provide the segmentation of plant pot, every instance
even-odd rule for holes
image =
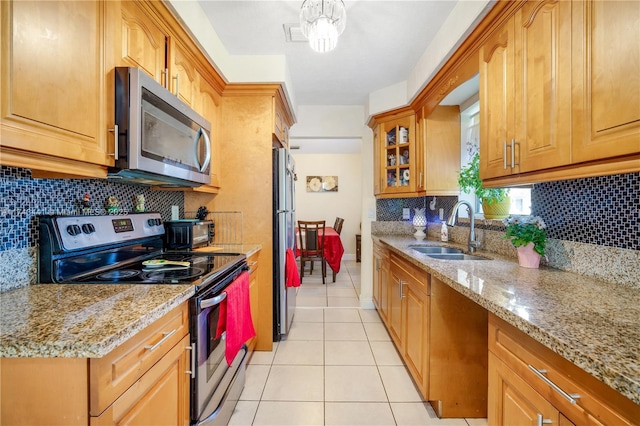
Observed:
[[[493,203],[489,203],[483,199],[482,206],[483,211],[485,219],[501,219],[505,218],[509,216],[510,204],[510,197],[506,197],[503,201],[494,201]]]
[[[519,265],[526,268],[538,268],[540,262],[541,256],[534,249],[534,244],[535,243],[531,242],[524,246],[517,247],[517,253],[518,257]]]

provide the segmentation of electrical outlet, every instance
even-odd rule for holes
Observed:
[[[439,211],[439,218],[440,220],[444,220],[444,212],[443,208],[440,208]]]
[[[410,218],[410,209],[408,208],[403,208],[403,212],[402,216],[403,220],[409,220]]]

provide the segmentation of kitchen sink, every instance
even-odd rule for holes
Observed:
[[[409,246],[409,248],[424,254],[461,254],[464,252],[460,249],[447,247],[435,246]]]
[[[434,253],[432,254],[427,254],[429,257],[442,260],[490,260],[484,257],[472,255],[461,253]]]

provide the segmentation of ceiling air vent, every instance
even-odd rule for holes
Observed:
[[[286,42],[308,42],[307,38],[303,35],[299,22],[294,24],[284,24],[283,27],[284,29]]]

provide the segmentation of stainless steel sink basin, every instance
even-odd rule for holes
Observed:
[[[437,259],[446,260],[490,260],[484,257],[466,254],[460,253],[437,253],[435,254],[427,254],[429,257]]]
[[[409,248],[424,254],[462,254],[463,252],[462,250],[455,248],[435,246],[409,246]]]

